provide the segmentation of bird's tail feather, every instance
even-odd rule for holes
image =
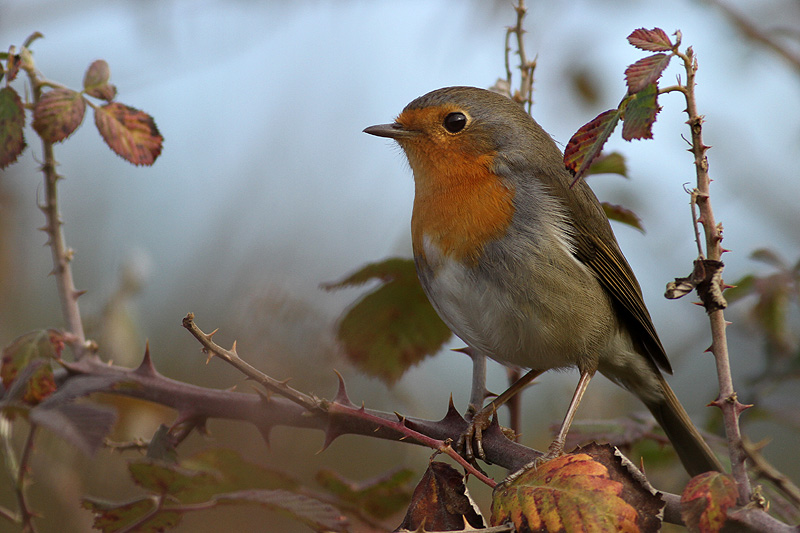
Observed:
[[[709,471],[722,471],[721,463],[700,434],[663,376],[659,376],[661,386],[663,390],[663,400],[645,403],[670,440],[686,470],[692,477]]]

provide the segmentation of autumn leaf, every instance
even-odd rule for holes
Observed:
[[[735,482],[731,476],[717,472],[708,472],[693,478],[683,491],[681,498],[681,516],[689,529],[703,533],[715,533],[721,530],[727,519],[727,511],[736,504],[738,494]]]
[[[445,462],[432,461],[414,491],[407,513],[398,529],[413,531],[435,531],[478,530],[485,528],[484,520],[468,495],[463,475]]]
[[[64,345],[63,333],[54,329],[32,331],[19,337],[3,349],[0,367],[0,375],[4,387],[8,388],[15,380],[21,370],[36,361],[44,361],[28,379],[28,383],[22,400],[26,403],[33,405],[38,404],[55,391],[56,387],[51,365],[51,360],[60,358]]]
[[[587,454],[561,456],[529,470],[494,494],[491,524],[501,524],[510,520],[520,531],[526,524],[529,531],[638,531],[636,510],[621,499],[623,485],[610,479],[604,466],[595,462]]]
[[[600,114],[591,121],[580,128],[571,138],[564,151],[564,164],[575,176],[576,181],[581,178],[600,154],[604,145],[613,132],[621,116],[620,109],[613,109]]]
[[[625,72],[625,77],[629,94],[637,93],[658,80],[669,63],[672,56],[667,54],[660,53],[638,60],[627,68]]]
[[[21,60],[20,56],[16,52],[16,48],[12,45],[9,49],[7,56],[6,75],[5,73],[7,82],[11,82],[15,80],[20,70]]]
[[[624,113],[622,135],[623,138],[628,141],[635,139],[648,139],[652,138],[652,125],[655,121],[656,116],[660,109],[657,103],[657,98],[658,90],[656,84],[652,83],[643,90],[631,95],[627,100]]]
[[[26,146],[23,132],[25,121],[24,106],[18,93],[12,87],[5,87],[0,90],[0,170],[15,162]]]
[[[412,260],[395,258],[368,265],[339,282],[322,285],[327,290],[356,286],[371,280],[379,280],[381,284],[366,294],[344,313],[338,324],[337,335],[349,360],[366,374],[375,376],[390,384],[398,379],[413,365],[418,363],[425,357],[436,353],[452,334],[438,316],[428,300],[419,282]]]
[[[113,100],[116,94],[116,87],[108,83],[110,76],[110,70],[107,62],[103,60],[96,60],[90,65],[85,74],[83,82],[84,90],[86,93],[94,97],[109,101]]]
[[[152,165],[161,152],[163,139],[152,117],[144,112],[117,102],[113,102],[95,109],[95,123],[101,135],[110,148],[120,156],[135,165]]]
[[[670,51],[673,49],[673,45],[665,32],[661,28],[656,28],[649,30],[640,28],[633,31],[627,38],[630,44],[642,50],[649,51],[655,51],[659,52]]]
[[[54,143],[62,141],[74,132],[83,120],[85,112],[85,102],[80,93],[66,88],[56,88],[44,94],[38,102],[34,110],[33,127],[44,141]]]

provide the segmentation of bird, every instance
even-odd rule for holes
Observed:
[[[555,141],[519,104],[504,95],[480,88],[455,86],[434,90],[409,102],[393,123],[368,126],[363,132],[397,141],[413,171],[414,197],[411,224],[412,247],[417,274],[426,295],[442,320],[475,354],[531,371],[481,411],[483,426],[468,430],[467,447],[475,438],[480,456],[481,434],[493,411],[534,377],[549,370],[577,368],[581,377],[560,429],[544,457],[551,458],[563,454],[566,436],[590,379],[598,372],[640,399],[660,424],[688,473],[693,476],[709,471],[723,471],[720,463],[691,420],[662,374],[673,371],[645,304],[638,281],[620,249],[603,207],[584,180],[575,181]]]

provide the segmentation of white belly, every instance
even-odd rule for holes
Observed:
[[[597,361],[610,346],[618,332],[616,324],[604,323],[591,327],[583,317],[597,315],[598,308],[611,307],[608,298],[593,275],[569,254],[563,254],[563,264],[554,264],[552,259],[542,263],[531,257],[522,272],[510,273],[504,270],[504,275],[516,278],[518,282],[504,283],[492,278],[500,268],[479,270],[437,253],[429,245],[426,249],[426,257],[432,269],[425,277],[424,287],[437,312],[456,335],[478,352],[503,363],[542,370],[580,366],[597,368]],[[601,316],[614,316],[609,312],[599,312]]]

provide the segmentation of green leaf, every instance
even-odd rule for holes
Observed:
[[[584,175],[601,152],[603,147],[615,128],[621,117],[621,109],[613,109],[600,114],[591,121],[580,128],[571,138],[564,151],[564,164],[575,176],[576,181]]]
[[[259,504],[276,511],[280,511],[309,526],[313,531],[324,532],[349,532],[349,524],[347,518],[337,509],[331,505],[309,496],[282,490],[247,490],[221,494],[213,499],[220,504]]]
[[[234,451],[222,449],[208,449],[200,452],[176,464],[146,459],[131,463],[130,468],[134,481],[141,486],[158,494],[165,493],[184,503],[206,501],[216,494],[244,489],[297,489],[298,482],[285,474],[245,461]]]
[[[754,292],[757,278],[752,273],[744,276],[732,284],[732,287],[725,291],[724,296],[729,303],[739,300],[753,293]]]
[[[408,484],[413,475],[412,471],[407,469],[399,469],[382,476],[362,482],[357,483],[343,477],[335,471],[324,469],[317,473],[316,480],[325,490],[338,498],[351,504],[379,519],[385,519],[403,509],[407,506],[411,496],[411,488]]]
[[[660,109],[657,103],[657,94],[658,92],[656,84],[652,83],[643,90],[633,94],[628,98],[624,113],[622,136],[625,140],[640,139],[648,139],[652,138],[652,125],[655,121],[656,116]]]
[[[391,385],[411,367],[427,356],[437,353],[452,334],[438,316],[428,300],[419,282],[412,260],[395,258],[368,265],[341,281],[322,286],[328,290],[359,285],[373,279],[381,281],[380,285],[366,294],[349,309],[340,320],[336,334],[349,360],[362,371]]]
[[[163,139],[152,117],[144,112],[117,102],[113,102],[95,109],[95,123],[103,139],[112,150],[124,159],[135,165],[152,165],[161,152]]]
[[[152,498],[144,498],[121,504],[106,501],[92,498],[83,498],[82,507],[92,512],[95,516],[93,527],[100,530],[104,533],[113,533],[125,529],[141,520],[146,516],[152,514],[150,518],[143,522],[138,524],[135,530],[139,533],[154,533],[163,532],[174,528],[181,522],[182,514],[174,512],[162,511],[155,513],[157,502]]]
[[[81,94],[70,89],[62,88],[56,88],[44,94],[35,107],[34,114],[33,127],[44,141],[53,143],[62,141],[74,132],[83,120],[85,112],[85,102]]]
[[[244,461],[236,452],[220,449],[212,449],[203,451],[177,464],[148,460],[136,461],[129,467],[135,482],[153,493],[150,497],[119,504],[85,498],[83,506],[96,514],[95,527],[111,533],[135,525],[137,531],[163,531],[176,526],[185,513],[209,509],[223,505],[258,504],[290,516],[317,531],[347,531],[347,520],[338,509],[311,496],[298,493],[302,489],[293,477]],[[156,508],[155,503],[159,498],[163,498],[161,508]]]
[[[597,174],[617,174],[627,178],[627,169],[624,156],[618,152],[613,152],[606,154],[600,154],[594,161],[586,172],[585,176]]]
[[[664,30],[657,28],[650,30],[640,28],[633,31],[627,38],[630,44],[642,50],[649,51],[657,51],[661,52],[670,51],[674,48],[671,41]]]
[[[630,226],[644,233],[644,229],[640,218],[631,210],[619,205],[611,204],[607,202],[600,202],[607,217],[611,220],[617,221]]]
[[[26,146],[23,132],[25,121],[24,106],[18,93],[12,87],[5,87],[0,90],[0,170],[15,162]]]
[[[663,53],[650,56],[639,60],[627,68],[625,72],[625,76],[629,94],[633,94],[643,90],[649,85],[656,82],[661,76],[665,68],[667,67],[672,56]]]
[[[761,248],[753,251],[750,255],[751,259],[762,262],[769,265],[782,270],[788,270],[788,266],[784,260],[775,251],[765,248]]]

